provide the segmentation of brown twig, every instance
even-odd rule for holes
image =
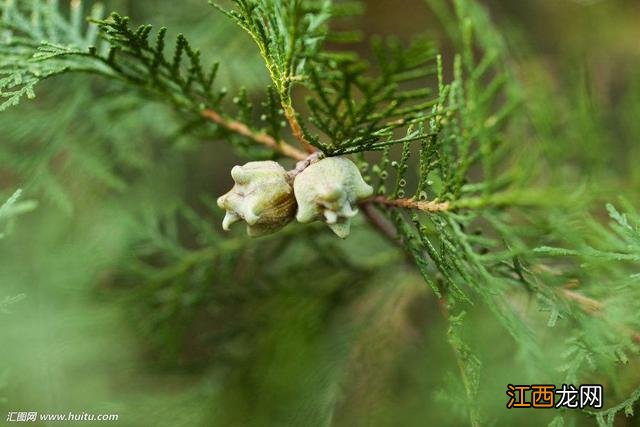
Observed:
[[[389,199],[383,196],[376,196],[362,201],[365,203],[372,203],[398,207],[423,211],[426,212],[442,212],[450,210],[450,202],[423,201],[410,199]]]
[[[294,108],[289,104],[284,104],[283,107],[285,114],[291,128],[292,133],[295,138],[300,142],[304,149],[308,153],[313,153],[317,150],[305,137],[301,127],[299,123]]]
[[[206,109],[201,112],[202,116],[219,125],[229,131],[249,138],[258,143],[266,146],[270,148],[284,156],[297,160],[303,160],[307,158],[307,154],[283,141],[279,141],[265,133],[257,133],[243,123],[225,118],[214,110]]]
[[[396,231],[395,227],[379,214],[376,210],[371,203],[362,202],[358,203],[366,219],[379,230],[389,241],[396,245],[400,243],[399,237]]]
[[[294,169],[290,170],[287,174],[290,182],[293,182],[297,176],[309,166],[314,163],[323,158],[324,154],[320,151],[316,151],[310,154],[304,159],[298,162],[297,163]]]

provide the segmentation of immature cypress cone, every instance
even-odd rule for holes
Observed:
[[[356,204],[358,200],[371,196],[374,189],[364,181],[356,165],[345,157],[329,157],[312,164],[296,176],[294,183],[294,192],[298,205],[297,220],[303,224],[317,220],[323,220],[340,238],[345,238],[349,235],[351,218],[357,214]]]
[[[285,169],[276,162],[272,161],[254,161],[241,166],[234,166],[230,172],[236,184],[231,190],[217,200],[218,205],[227,211],[222,224],[225,231],[234,223],[243,220],[247,223],[247,232],[249,236],[255,237],[272,233],[283,227],[293,219],[296,209],[296,203],[291,185]]]

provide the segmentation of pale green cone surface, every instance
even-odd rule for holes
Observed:
[[[247,233],[251,236],[259,236],[275,232],[291,221],[295,213],[296,205],[292,188],[288,181],[285,169],[276,162],[272,161],[257,161],[248,163],[242,166],[234,166],[231,172],[235,185],[230,191],[218,199],[218,205],[227,211],[222,224],[224,230],[228,230],[233,223],[244,220],[247,224]]]
[[[341,238],[346,238],[350,231],[350,219],[357,214],[356,204],[358,200],[371,196],[374,189],[364,181],[356,165],[348,159],[343,157],[329,157],[321,160],[309,166],[297,176],[294,182],[294,191],[298,206],[296,218],[299,222],[304,223],[320,220],[328,224],[331,229]]]

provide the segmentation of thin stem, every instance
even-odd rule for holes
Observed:
[[[287,119],[289,123],[294,137],[300,142],[304,149],[308,153],[313,153],[317,150],[305,137],[301,127],[297,119],[296,113],[291,104],[283,103],[283,108]]]
[[[375,227],[391,242],[395,245],[399,244],[400,240],[397,232],[394,226],[378,213],[371,203],[361,202],[360,201],[359,205],[366,219]]]
[[[290,181],[293,182],[297,176],[309,166],[316,162],[324,157],[323,153],[319,151],[314,151],[316,152],[310,154],[304,159],[296,163],[296,167],[292,170],[288,171],[287,175]]]
[[[307,154],[283,141],[279,141],[265,133],[257,133],[241,122],[228,119],[211,109],[206,109],[201,112],[202,116],[219,125],[229,131],[246,137],[258,143],[266,146],[272,149],[282,155],[299,161],[307,159]]]
[[[450,202],[423,201],[403,198],[404,199],[389,199],[383,196],[376,196],[365,200],[364,203],[372,203],[409,209],[419,210],[425,212],[443,212],[448,211],[452,208]]]

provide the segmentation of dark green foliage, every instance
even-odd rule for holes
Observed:
[[[324,142],[318,137],[314,138],[315,144],[328,154],[333,155],[379,150],[388,145],[421,139],[424,135],[416,133],[400,139],[393,139],[394,130],[424,121],[430,116],[431,108],[437,103],[432,97],[433,90],[424,84],[432,83],[427,78],[436,75],[435,50],[427,40],[417,40],[408,49],[393,40],[387,41],[377,40],[373,46],[377,62],[373,72],[380,75],[373,77],[371,70],[360,60],[350,56],[331,58],[321,65],[312,68],[309,85],[315,95],[307,100],[310,111],[309,121],[321,131],[329,141]]]
[[[2,108],[17,104],[22,96],[34,97],[34,87],[41,80],[67,72],[86,72],[122,80],[173,102],[178,108],[197,112],[201,103],[216,107],[223,95],[211,92],[217,69],[217,63],[206,72],[201,64],[199,51],[193,49],[182,34],[177,37],[172,58],[167,58],[164,53],[166,29],[159,29],[154,41],[150,41],[152,26],[144,25],[134,29],[129,28],[129,20],[115,13],[105,20],[94,20],[86,34],[82,34],[82,22],[75,16],[82,13],[79,1],[72,9],[72,16],[67,20],[52,3],[31,2],[23,9],[8,2],[3,10],[1,24],[5,30],[3,47],[3,73],[9,76],[2,80],[2,88],[7,98]],[[97,36],[105,42],[98,43]],[[42,39],[48,35],[51,39]]]
[[[4,43],[0,45],[8,55],[3,57],[3,70],[8,77],[0,81],[0,89],[6,98],[3,108],[15,105],[25,96],[35,97],[34,88],[42,80],[68,72],[79,72],[95,74],[127,84],[158,100],[169,104],[185,115],[188,130],[193,130],[207,123],[200,113],[205,108],[219,108],[227,89],[214,90],[214,85],[219,63],[214,63],[206,68],[202,63],[199,50],[192,47],[183,35],[179,34],[173,43],[174,47],[171,54],[165,53],[166,28],[162,28],[152,36],[152,28],[149,24],[130,29],[129,19],[114,13],[107,19],[91,19],[86,35],[81,35],[82,22],[72,16],[67,18],[51,3],[29,2],[23,7],[14,6],[10,1],[5,8],[0,23],[6,30]],[[46,25],[34,27],[32,23],[56,23],[51,29]],[[55,34],[50,41],[42,41],[42,34]],[[75,3],[71,13],[78,14],[81,3]],[[267,110],[268,118],[278,113]],[[249,112],[245,110],[238,113],[241,118]],[[42,13],[47,19],[39,18]],[[225,132],[220,127],[217,131]]]
[[[479,424],[482,417],[473,407],[478,388],[479,364],[460,334],[465,305],[478,300],[483,301],[530,357],[539,358],[533,335],[509,305],[508,290],[521,286],[517,263],[508,247],[501,253],[502,243],[486,235],[481,236],[465,231],[474,229],[481,220],[489,220],[503,227],[504,222],[513,220],[508,216],[498,215],[491,210],[501,204],[504,197],[518,199],[521,190],[509,188],[512,178],[503,170],[503,176],[497,176],[496,167],[510,150],[503,138],[504,121],[518,101],[512,89],[506,88],[508,78],[500,65],[500,55],[496,52],[481,52],[484,56],[478,61],[473,60],[476,41],[468,35],[461,54],[454,59],[453,81],[445,84],[443,66],[440,57],[434,72],[438,77],[436,101],[431,103],[431,115],[423,118],[426,122],[409,131],[402,142],[402,150],[397,160],[390,160],[391,151],[385,150],[381,163],[373,168],[381,178],[377,193],[395,198],[409,197],[419,201],[449,201],[452,206],[477,208],[467,212],[453,213],[440,212],[423,214],[407,213],[403,209],[391,208],[387,212],[405,246],[413,257],[424,278],[453,310],[450,340],[459,358],[472,423]],[[482,171],[482,179],[471,182],[469,174],[473,169]],[[476,30],[470,19],[463,30],[471,34]],[[417,158],[412,169],[408,166],[410,157]],[[416,139],[420,149],[411,149]],[[432,262],[424,262],[425,255]]]
[[[98,54],[99,48],[90,48],[90,52],[100,61],[108,65],[113,75],[152,93],[156,92],[165,99],[170,99],[178,108],[198,112],[200,105],[217,106],[224,94],[212,90],[218,67],[217,62],[205,72],[200,59],[200,52],[192,48],[183,35],[177,37],[172,58],[165,57],[165,44],[166,28],[161,28],[157,33],[154,40],[150,41],[151,25],[142,25],[134,30],[129,27],[129,20],[113,13],[108,20],[95,21],[99,29],[99,33],[107,43],[102,54]]]

